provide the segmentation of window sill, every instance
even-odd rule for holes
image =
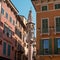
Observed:
[[[49,35],[49,33],[41,33],[41,35]]]
[[[52,56],[50,57],[55,56],[60,56],[60,54],[56,54],[52,55],[53,54],[49,55],[38,55],[41,56]]]

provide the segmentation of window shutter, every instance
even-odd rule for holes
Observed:
[[[6,55],[6,42],[3,42],[3,54]]]
[[[10,56],[11,51],[11,47],[8,43],[8,54],[6,55]]]
[[[53,40],[49,39],[49,54],[52,54],[52,41]]]
[[[44,45],[44,40],[40,40],[40,55],[43,55],[44,54],[43,45],[44,47],[43,43]]]
[[[58,48],[57,50],[58,44],[56,37],[54,40],[54,53],[57,54],[58,52]]]

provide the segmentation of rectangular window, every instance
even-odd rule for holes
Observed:
[[[47,6],[42,6],[42,11],[47,11]]]
[[[6,55],[6,42],[3,42],[3,54]]]
[[[21,31],[18,30],[20,29],[15,28],[15,32],[22,40],[22,35]]]
[[[10,56],[11,52],[11,47],[8,43],[8,54],[6,55]]]
[[[42,22],[42,33],[48,33],[48,19],[43,19]]]
[[[49,39],[44,39],[40,40],[40,55],[48,55],[52,53],[52,47],[51,40]]]
[[[55,9],[60,9],[60,4],[55,4]]]
[[[8,20],[8,13],[6,11],[6,17]]]
[[[1,8],[1,12],[4,16],[4,10],[5,9]]]
[[[18,21],[16,19],[16,25]]]
[[[55,46],[54,49],[55,54],[60,54],[60,38],[55,38],[54,43],[55,41],[54,46]]]
[[[9,28],[4,25],[4,32],[7,36],[8,37],[12,38],[12,32]]]
[[[49,41],[48,40],[44,40],[44,44],[43,42],[44,46],[43,49],[44,47],[44,54],[48,54],[49,52]]]
[[[56,32],[60,32],[60,17],[57,17],[56,20]]]
[[[41,4],[43,1],[44,0],[41,0]]]
[[[15,27],[15,21],[13,19],[13,24]]]
[[[10,22],[13,23],[12,18],[11,16],[10,18]]]

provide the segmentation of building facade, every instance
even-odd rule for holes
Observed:
[[[14,60],[14,52],[15,54],[14,47],[14,38],[15,26],[16,18],[16,14],[18,14],[18,11],[15,7],[10,0],[0,0],[0,60]]]
[[[18,15],[18,11],[11,1],[12,0],[0,0],[0,60],[24,60],[23,57],[25,56],[25,52],[24,45],[25,44],[24,41],[24,32],[26,35],[25,31],[26,33],[26,24],[25,26],[24,21],[25,20],[21,19],[20,15]],[[27,60],[26,58],[25,60]]]
[[[60,0],[32,0],[32,3],[36,11],[36,29],[37,27],[36,32],[36,37],[37,35],[36,40],[36,45],[37,55],[36,60],[59,60],[60,58],[60,12],[59,14],[60,10]]]
[[[20,17],[23,23],[22,25],[23,27],[22,34],[23,40],[22,38],[23,42],[24,52],[22,58],[22,60],[28,60],[28,47],[27,46],[28,44],[26,40],[27,31],[26,28],[27,30],[26,26],[27,20],[24,16],[20,15]]]
[[[36,60],[36,38],[34,39],[33,48],[33,60]]]
[[[22,19],[21,20],[20,15],[17,15],[17,18],[15,28],[15,36],[14,34],[15,42],[15,48],[16,48],[15,52],[16,56],[15,54],[15,60],[23,60],[22,57],[25,51],[24,52],[24,48],[23,35],[23,24],[24,26]]]

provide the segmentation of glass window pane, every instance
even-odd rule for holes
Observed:
[[[6,17],[8,20],[8,13],[6,13]]]
[[[58,48],[60,48],[60,39],[58,39]]]
[[[44,40],[44,49],[48,48],[47,49],[49,48],[49,41],[48,40]]]
[[[56,20],[56,32],[60,32],[60,17],[57,17]]]
[[[10,22],[13,23],[12,18],[11,16],[10,18]]]
[[[15,27],[15,21],[13,19],[13,24]]]
[[[47,6],[42,6],[42,11],[47,11]]]
[[[55,9],[60,9],[60,4],[55,4]]]
[[[48,19],[43,19],[42,22],[42,33],[47,33],[48,31]]]
[[[4,16],[4,9],[2,7],[1,12]]]

